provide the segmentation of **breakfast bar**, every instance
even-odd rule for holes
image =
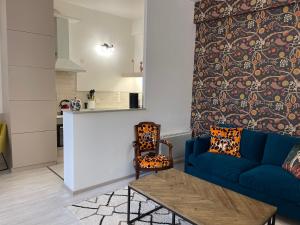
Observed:
[[[134,173],[133,168],[129,162],[133,159],[133,152],[130,144],[134,137],[133,132],[129,132],[137,121],[142,120],[145,116],[145,110],[141,109],[119,109],[115,110],[109,109],[86,110],[75,112],[65,112],[63,121],[64,125],[64,181],[66,186],[73,192],[79,191],[88,188],[130,176]]]
[[[132,163],[134,157],[134,153],[131,142],[135,139],[134,134],[134,125],[142,121],[155,121],[162,124],[162,136],[165,138],[172,138],[175,147],[174,157],[182,160],[184,153],[184,144],[186,139],[190,138],[190,133],[189,129],[181,130],[177,130],[178,125],[169,123],[154,116],[150,110],[146,109],[131,109],[106,109],[75,111],[64,112],[63,118],[64,134],[64,184],[73,192],[77,192],[100,185],[114,182],[125,178],[134,177],[135,172]]]

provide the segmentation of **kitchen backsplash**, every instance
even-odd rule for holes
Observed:
[[[56,75],[56,84],[57,102],[57,109],[59,112],[59,107],[58,107],[61,100],[66,99],[74,98],[75,95],[76,97],[76,90],[77,82],[76,75],[72,73],[73,74],[69,74],[66,72],[57,72]]]
[[[59,105],[60,101],[66,99],[73,99],[75,96],[81,100],[82,104],[87,101],[87,97],[88,91],[77,91],[77,78],[76,74],[70,74],[66,72],[57,72],[56,77],[57,100],[57,111],[60,112]],[[96,91],[95,95],[96,103],[96,108],[129,108],[129,92],[124,92],[104,91]],[[139,97],[142,98],[142,94],[140,92]]]

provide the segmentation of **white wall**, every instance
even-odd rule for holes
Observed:
[[[4,8],[4,2],[2,1],[0,1],[0,21],[1,19],[0,26],[0,113],[3,113],[3,91],[2,82],[3,72],[2,59],[3,49],[2,45],[4,44],[2,39],[3,35],[3,33],[5,29],[3,26],[3,20],[4,16],[3,13],[5,12],[2,12]]]
[[[0,114],[3,113],[3,102],[2,87],[2,66],[1,53],[0,56]],[[0,44],[0,53],[1,51],[1,42]]]
[[[135,63],[134,68],[135,72],[139,72],[140,70],[140,62],[143,62],[144,60],[144,18],[140,19],[138,19],[132,22],[132,35],[134,39],[134,58],[133,56]]]
[[[1,91],[1,106],[2,110],[1,111],[4,115],[5,120],[8,124],[9,126],[9,121],[7,112],[8,112],[8,82],[8,68],[7,63],[8,65],[7,58],[7,29],[6,8],[6,0],[0,0],[0,63],[1,87],[0,85]]]
[[[134,139],[134,125],[141,121],[146,120],[154,121],[161,124],[163,134],[170,134],[189,131],[192,94],[192,85],[194,54],[195,26],[193,22],[194,3],[189,0],[148,0],[146,5],[147,9],[146,30],[146,66],[145,70],[146,76],[145,86],[146,90],[146,110],[134,111],[105,112],[81,114],[66,113],[64,122],[65,142],[65,154],[73,157],[65,157],[65,183],[71,190],[75,191],[134,174],[132,165],[133,151],[131,144]]]
[[[62,14],[80,19],[80,22],[70,24],[70,55],[72,59],[88,71],[87,72],[78,74],[77,85],[77,89],[80,91],[87,91],[91,89],[95,89],[99,91],[141,92],[142,92],[142,83],[141,79],[133,78],[123,78],[121,74],[125,73],[132,72],[132,65],[131,61],[134,56],[134,38],[131,34],[132,30],[132,20],[80,7],[66,3],[60,0],[55,0],[55,8]],[[97,55],[94,47],[98,44],[102,45],[104,43],[112,44],[115,46],[115,50],[112,56],[106,57]]]

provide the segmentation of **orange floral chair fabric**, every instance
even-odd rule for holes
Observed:
[[[165,140],[160,139],[160,125],[152,122],[142,122],[135,126],[136,141],[133,142],[133,146],[135,150],[134,164],[136,171],[136,179],[138,179],[141,171],[156,171],[168,169],[173,167],[172,144]],[[165,144],[169,149],[169,155],[167,156],[159,154],[159,148],[160,144]]]
[[[244,129],[240,128],[226,128],[212,127],[210,128],[211,140],[211,145],[209,151],[209,152],[223,154],[229,155],[240,158],[241,157],[240,150],[240,145],[242,130]]]
[[[148,150],[152,150],[156,149],[158,145],[159,136],[160,130],[159,132],[160,127],[155,124],[149,123],[145,123],[140,126],[137,127],[137,140],[139,144],[139,147],[141,151]]]
[[[140,168],[165,168],[170,166],[170,160],[165,156],[160,154],[158,155],[152,156],[150,155],[140,156],[139,155],[137,159],[139,164]]]

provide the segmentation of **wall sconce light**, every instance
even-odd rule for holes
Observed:
[[[98,43],[95,47],[96,52],[98,55],[108,57],[112,55],[114,51],[114,45],[105,43],[101,45],[99,44]]]

